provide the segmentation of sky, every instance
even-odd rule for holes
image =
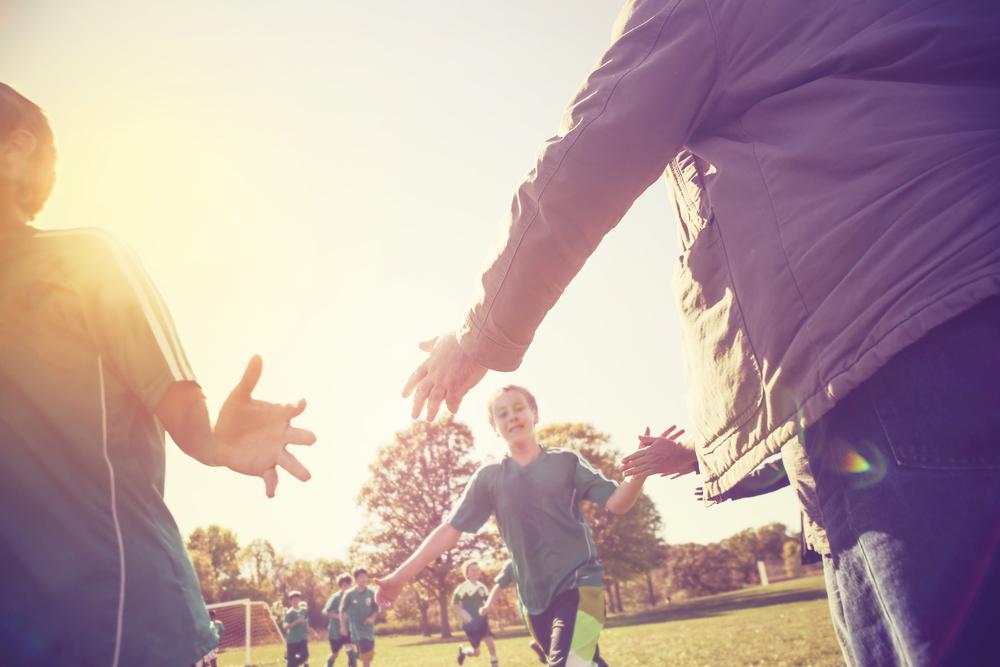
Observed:
[[[416,342],[458,327],[474,298],[480,274],[499,246],[511,197],[545,138],[555,134],[563,109],[607,45],[619,4],[610,0],[473,2],[278,2],[274,0],[183,0],[167,3],[0,0],[0,78],[44,107],[53,125],[59,153],[57,189],[36,224],[41,228],[103,227],[133,246],[164,296],[213,413],[237,381],[252,353],[262,354],[265,368],[256,396],[282,402],[306,398],[310,405],[297,423],[318,433],[317,445],[294,450],[314,475],[306,484],[284,475],[275,499],[265,499],[261,480],[201,465],[169,446],[166,499],[183,534],[213,522],[235,530],[242,544],[261,536],[291,556],[342,558],[364,520],[354,502],[378,450],[409,424],[409,404],[399,396],[403,383],[422,357]],[[506,450],[486,420],[486,399],[500,384],[521,383],[536,393],[542,423],[585,420],[610,435],[615,448],[628,452],[645,426],[658,429],[687,420],[680,334],[671,291],[671,274],[678,254],[673,206],[662,181],[648,190],[598,249],[542,325],[519,371],[489,374],[466,398],[456,418],[472,427],[479,458],[499,457]],[[663,516],[667,542],[712,542],[744,528],[779,520],[798,530],[798,513],[790,490],[705,509],[693,499],[694,475],[678,480],[649,479],[646,488]]]

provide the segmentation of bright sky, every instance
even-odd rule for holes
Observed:
[[[484,265],[496,250],[511,195],[544,139],[555,133],[563,108],[607,44],[618,2],[566,0],[490,2],[278,2],[271,0],[186,0],[175,2],[21,0],[1,3],[0,66],[5,81],[45,107],[52,121],[60,155],[56,192],[37,224],[47,228],[101,226],[134,245],[172,310],[181,338],[214,410],[238,379],[249,356],[258,351],[266,362],[258,397],[282,401],[306,397],[311,405],[300,421],[320,436],[312,450],[295,450],[315,474],[308,484],[283,477],[276,499],[266,500],[261,481],[198,465],[173,447],[168,457],[167,500],[183,532],[215,522],[235,530],[243,543],[260,536],[301,557],[341,557],[362,522],[354,503],[377,448],[408,425],[408,404],[398,397],[402,384],[421,357],[415,343],[461,323]],[[591,421],[625,451],[648,423],[655,429],[686,421],[680,337],[669,282],[677,251],[672,207],[662,181],[645,194],[606,240],[544,323],[519,372],[489,375],[466,399],[457,417],[472,427],[482,457],[505,451],[485,421],[485,400],[499,384],[514,381],[530,387],[539,398],[542,421]],[[646,488],[660,507],[669,542],[717,540],[743,528],[777,520],[798,528],[798,515],[790,491],[705,510],[692,499],[693,475],[680,481],[650,480]]]

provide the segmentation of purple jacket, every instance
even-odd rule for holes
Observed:
[[[718,496],[816,420],[889,358],[932,328],[1000,290],[1000,3],[994,0],[817,2],[808,0],[636,0],[622,10],[610,48],[570,105],[559,134],[546,142],[531,173],[513,196],[508,243],[483,277],[483,292],[459,333],[460,344],[479,363],[499,371],[516,369],[543,317],[598,244],[640,194],[666,172],[679,213],[682,253],[674,267],[675,290],[682,316],[693,431],[707,496]]]

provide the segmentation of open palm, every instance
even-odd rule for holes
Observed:
[[[311,474],[300,461],[285,448],[288,444],[311,445],[317,440],[313,432],[291,426],[290,421],[303,412],[307,404],[302,399],[296,404],[279,404],[253,399],[252,393],[260,378],[262,370],[262,359],[256,355],[249,362],[242,378],[230,394],[220,410],[214,430],[222,464],[239,473],[263,477],[268,497],[273,497],[277,483],[276,467],[280,466],[300,480],[307,481]]]

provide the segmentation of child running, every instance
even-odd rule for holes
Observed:
[[[284,619],[284,625],[286,633],[286,651],[287,667],[297,667],[308,664],[308,611],[300,591],[291,591],[288,595],[290,605]]]
[[[341,603],[345,594],[353,582],[352,575],[344,573],[338,577],[337,582],[339,590],[330,596],[323,609],[328,618],[328,636],[331,652],[327,660],[327,667],[333,667],[340,652],[344,646],[348,646],[347,654],[349,667],[356,667],[356,652],[351,649],[347,636],[341,633],[341,629],[346,622],[340,614]]]
[[[515,583],[513,561],[508,559],[501,568],[500,572],[494,580],[494,586],[491,588],[486,600],[480,611],[483,616],[487,615],[495,602],[500,590],[507,588]],[[544,664],[547,662],[547,658],[539,643],[532,638],[529,647],[536,655],[540,663]],[[531,628],[527,618],[523,612],[523,608],[519,606],[519,610],[530,634]]]
[[[580,501],[594,501],[617,515],[629,511],[641,492],[645,477],[634,477],[619,485],[605,477],[573,450],[539,447],[535,432],[539,412],[535,398],[524,388],[510,384],[497,392],[488,405],[490,423],[507,444],[510,452],[501,462],[482,466],[474,475],[450,515],[397,570],[379,582],[379,603],[390,605],[404,586],[434,559],[457,543],[461,533],[476,533],[493,514],[513,561],[517,591],[533,634],[547,656],[550,667],[593,664],[605,618],[603,590],[604,569],[598,562],[591,532],[581,514]]]
[[[375,644],[374,625],[379,612],[374,591],[367,587],[369,573],[363,567],[354,571],[355,587],[344,593],[340,607],[341,633],[349,636],[350,643],[355,647],[364,666],[369,667],[374,657],[374,648]]]
[[[467,657],[478,657],[480,653],[480,644],[485,642],[490,655],[490,667],[497,667],[498,661],[495,645],[488,618],[482,610],[490,593],[481,579],[481,568],[476,561],[468,561],[463,568],[465,579],[453,592],[452,603],[458,616],[462,622],[462,627],[470,643],[469,647],[459,647],[457,659],[458,664],[463,665]]]

